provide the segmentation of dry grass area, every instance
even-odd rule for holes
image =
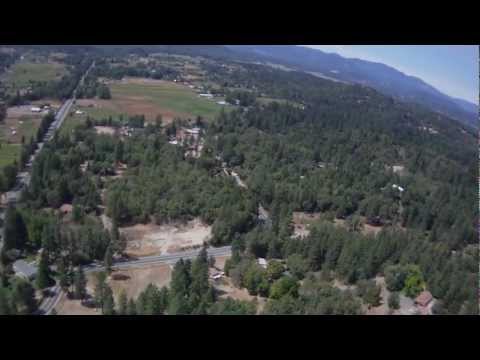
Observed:
[[[101,313],[96,309],[87,307],[82,305],[80,300],[74,300],[68,299],[65,293],[62,293],[61,298],[55,309],[58,315],[100,315]]]
[[[111,100],[99,99],[78,99],[75,104],[79,107],[87,107],[100,109],[117,110],[116,106],[115,105]]]
[[[145,224],[138,224],[133,226],[120,228],[120,232],[126,236],[127,240],[127,246],[126,253],[133,256],[145,256],[176,252],[201,245],[210,239],[211,235],[211,226],[204,225],[199,219],[195,219],[183,225],[172,224],[164,225],[157,225],[153,223]]]
[[[108,283],[112,289],[115,299],[118,299],[121,291],[125,291],[128,298],[137,298],[140,293],[151,283],[159,287],[168,286],[170,282],[172,270],[171,266],[166,264],[121,270],[114,271],[110,277]],[[113,279],[120,278],[117,280]]]

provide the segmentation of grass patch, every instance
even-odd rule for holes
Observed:
[[[5,83],[11,92],[16,92],[15,91],[29,86],[31,82],[46,82],[55,80],[60,78],[67,73],[65,65],[58,63],[43,63],[21,62],[15,64],[10,68],[11,72],[6,76]]]
[[[4,142],[0,143],[0,168],[2,168],[7,165],[11,164],[16,160],[18,161],[20,155],[21,149],[21,144],[11,144],[3,143]]]

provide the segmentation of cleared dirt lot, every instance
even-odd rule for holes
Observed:
[[[116,129],[112,127],[106,126],[96,126],[94,127],[97,134],[114,135],[115,135],[116,131]]]
[[[57,314],[62,315],[100,315],[100,312],[95,310],[94,308],[90,308],[82,305],[79,300],[69,300],[63,292],[61,299],[55,308]]]
[[[122,279],[116,280],[110,278],[108,282],[112,289],[115,298],[117,299],[123,289],[125,291],[128,298],[137,298],[140,293],[151,283],[156,285],[160,288],[169,284],[171,277],[172,269],[170,265],[163,264],[150,267],[138,268],[115,271],[113,274],[115,278],[119,277]]]
[[[211,227],[204,224],[199,220],[195,219],[183,225],[179,224],[171,225],[157,225],[153,223],[145,224],[138,224],[133,226],[120,228],[119,231],[127,237],[127,246],[126,253],[133,256],[144,256],[175,252],[202,245],[204,241],[208,241],[211,236]]]

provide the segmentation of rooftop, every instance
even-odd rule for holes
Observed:
[[[35,276],[37,272],[37,268],[23,260],[18,260],[14,262],[13,267],[14,270],[16,274],[29,278]]]

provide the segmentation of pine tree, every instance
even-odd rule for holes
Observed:
[[[94,290],[94,299],[97,306],[103,309],[104,297],[104,291],[107,285],[106,284],[106,274],[103,272],[101,272],[97,274],[97,283]]]
[[[118,305],[118,314],[121,315],[127,315],[128,311],[128,301],[127,296],[125,290],[122,290],[119,296]]]
[[[74,298],[83,300],[86,296],[87,292],[86,288],[87,282],[85,275],[82,268],[80,266],[78,270],[75,274],[74,279]]]
[[[112,272],[112,268],[113,258],[112,251],[110,246],[108,246],[105,253],[104,262],[105,271],[109,274]]]
[[[127,309],[127,315],[137,315],[136,306],[136,304],[132,297],[128,302]]]
[[[111,289],[108,285],[105,285],[103,291],[103,295],[102,314],[105,315],[114,315],[115,313],[115,305],[113,295],[113,293]]]
[[[67,291],[70,285],[70,277],[68,273],[67,267],[65,263],[65,259],[63,258],[62,258],[59,263],[58,268],[59,284],[63,291]]]
[[[4,231],[3,248],[6,252],[11,249],[22,249],[27,242],[28,236],[26,227],[21,214],[16,210],[14,206],[10,205],[7,209],[5,216]]]
[[[51,273],[48,262],[48,256],[46,251],[42,251],[40,261],[36,278],[36,285],[38,289],[43,289],[49,287],[52,281],[51,277]]]

